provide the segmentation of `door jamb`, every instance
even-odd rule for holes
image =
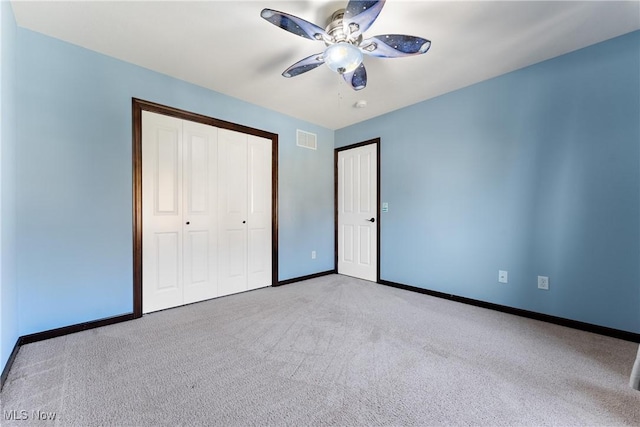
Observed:
[[[219,128],[227,129],[272,140],[272,279],[272,286],[278,286],[278,134],[273,133],[183,110],[135,98],[132,98],[132,122],[133,192],[133,318],[142,317],[142,188],[142,110],[213,126]]]
[[[377,170],[376,177],[377,187],[376,196],[377,200],[376,213],[377,218],[376,225],[377,240],[376,249],[377,266],[376,267],[376,283],[380,283],[380,262],[381,258],[380,249],[381,236],[380,235],[381,227],[380,208],[381,204],[380,199],[381,163],[380,150],[381,140],[380,137],[334,149],[334,240],[335,244],[334,257],[334,270],[338,273],[339,244],[338,239],[338,181],[339,177],[338,168],[338,153],[344,151],[372,144],[376,144],[377,162],[376,166]]]

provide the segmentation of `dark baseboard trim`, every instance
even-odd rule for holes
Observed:
[[[322,272],[313,274],[299,277],[285,280],[283,281],[279,281],[277,285],[273,286],[278,286],[285,285],[302,281],[320,277],[328,275],[334,274],[337,272],[334,270],[329,270]]]
[[[12,352],[2,372],[0,379],[0,391],[4,384],[20,347],[23,345],[61,336],[83,331],[113,324],[135,319],[134,313],[122,315],[106,318],[96,320],[35,333],[19,337],[16,342]]]
[[[633,342],[640,343],[640,334],[616,329],[592,324],[521,309],[487,302],[426,289],[380,279],[380,284],[397,288],[425,294],[436,297],[489,309],[532,319],[542,321],[589,332]]]
[[[22,344],[22,337],[19,337],[16,342],[12,351],[7,361],[0,377],[0,392],[3,387],[16,357],[20,347]]]
[[[134,313],[127,314],[77,324],[26,335],[21,337],[21,345],[32,343],[61,336],[96,328],[122,322],[132,320],[134,319]]]

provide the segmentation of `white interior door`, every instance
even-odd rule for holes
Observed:
[[[247,290],[247,182],[247,135],[226,129],[220,129],[218,137],[218,164],[219,192],[218,197],[219,221],[219,296],[240,292]]]
[[[338,273],[377,282],[377,219],[377,144],[366,145],[338,152]]]
[[[216,297],[217,293],[217,131],[214,127],[149,112],[143,110],[142,117],[143,201],[143,313],[155,311]]]
[[[271,246],[272,236],[272,155],[272,145],[271,140],[254,136],[248,136],[248,215],[248,241],[247,289],[254,289],[271,285],[272,277]]]
[[[218,283],[219,295],[225,295],[271,285],[272,275],[272,237],[271,213],[272,209],[272,155],[271,140],[220,128],[218,143],[218,170],[219,190],[218,199],[219,249],[219,274]]]
[[[143,313],[150,312],[271,285],[272,275],[272,140],[144,111],[142,115],[143,281]]]
[[[183,300],[183,256],[182,193],[183,189],[182,174],[182,152],[183,146],[182,121],[178,119],[146,112],[142,113],[142,137],[143,251],[143,309],[144,313],[181,305]]]
[[[212,298],[218,296],[217,281],[217,136],[218,128],[188,121],[183,121],[183,158],[184,192],[183,196],[184,262],[184,280],[183,303],[187,304]]]

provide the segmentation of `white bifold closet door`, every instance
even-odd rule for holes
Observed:
[[[272,177],[271,170],[271,140],[224,129],[220,129],[218,135],[219,219],[219,296],[225,295],[266,286],[271,283],[271,211]]]
[[[266,139],[153,113],[143,111],[142,118],[143,220],[143,312],[146,313],[269,285],[271,284],[271,141]],[[255,219],[250,212],[259,212]]]

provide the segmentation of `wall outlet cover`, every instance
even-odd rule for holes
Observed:
[[[545,290],[549,290],[549,277],[545,276],[538,276],[538,288],[541,289]]]

